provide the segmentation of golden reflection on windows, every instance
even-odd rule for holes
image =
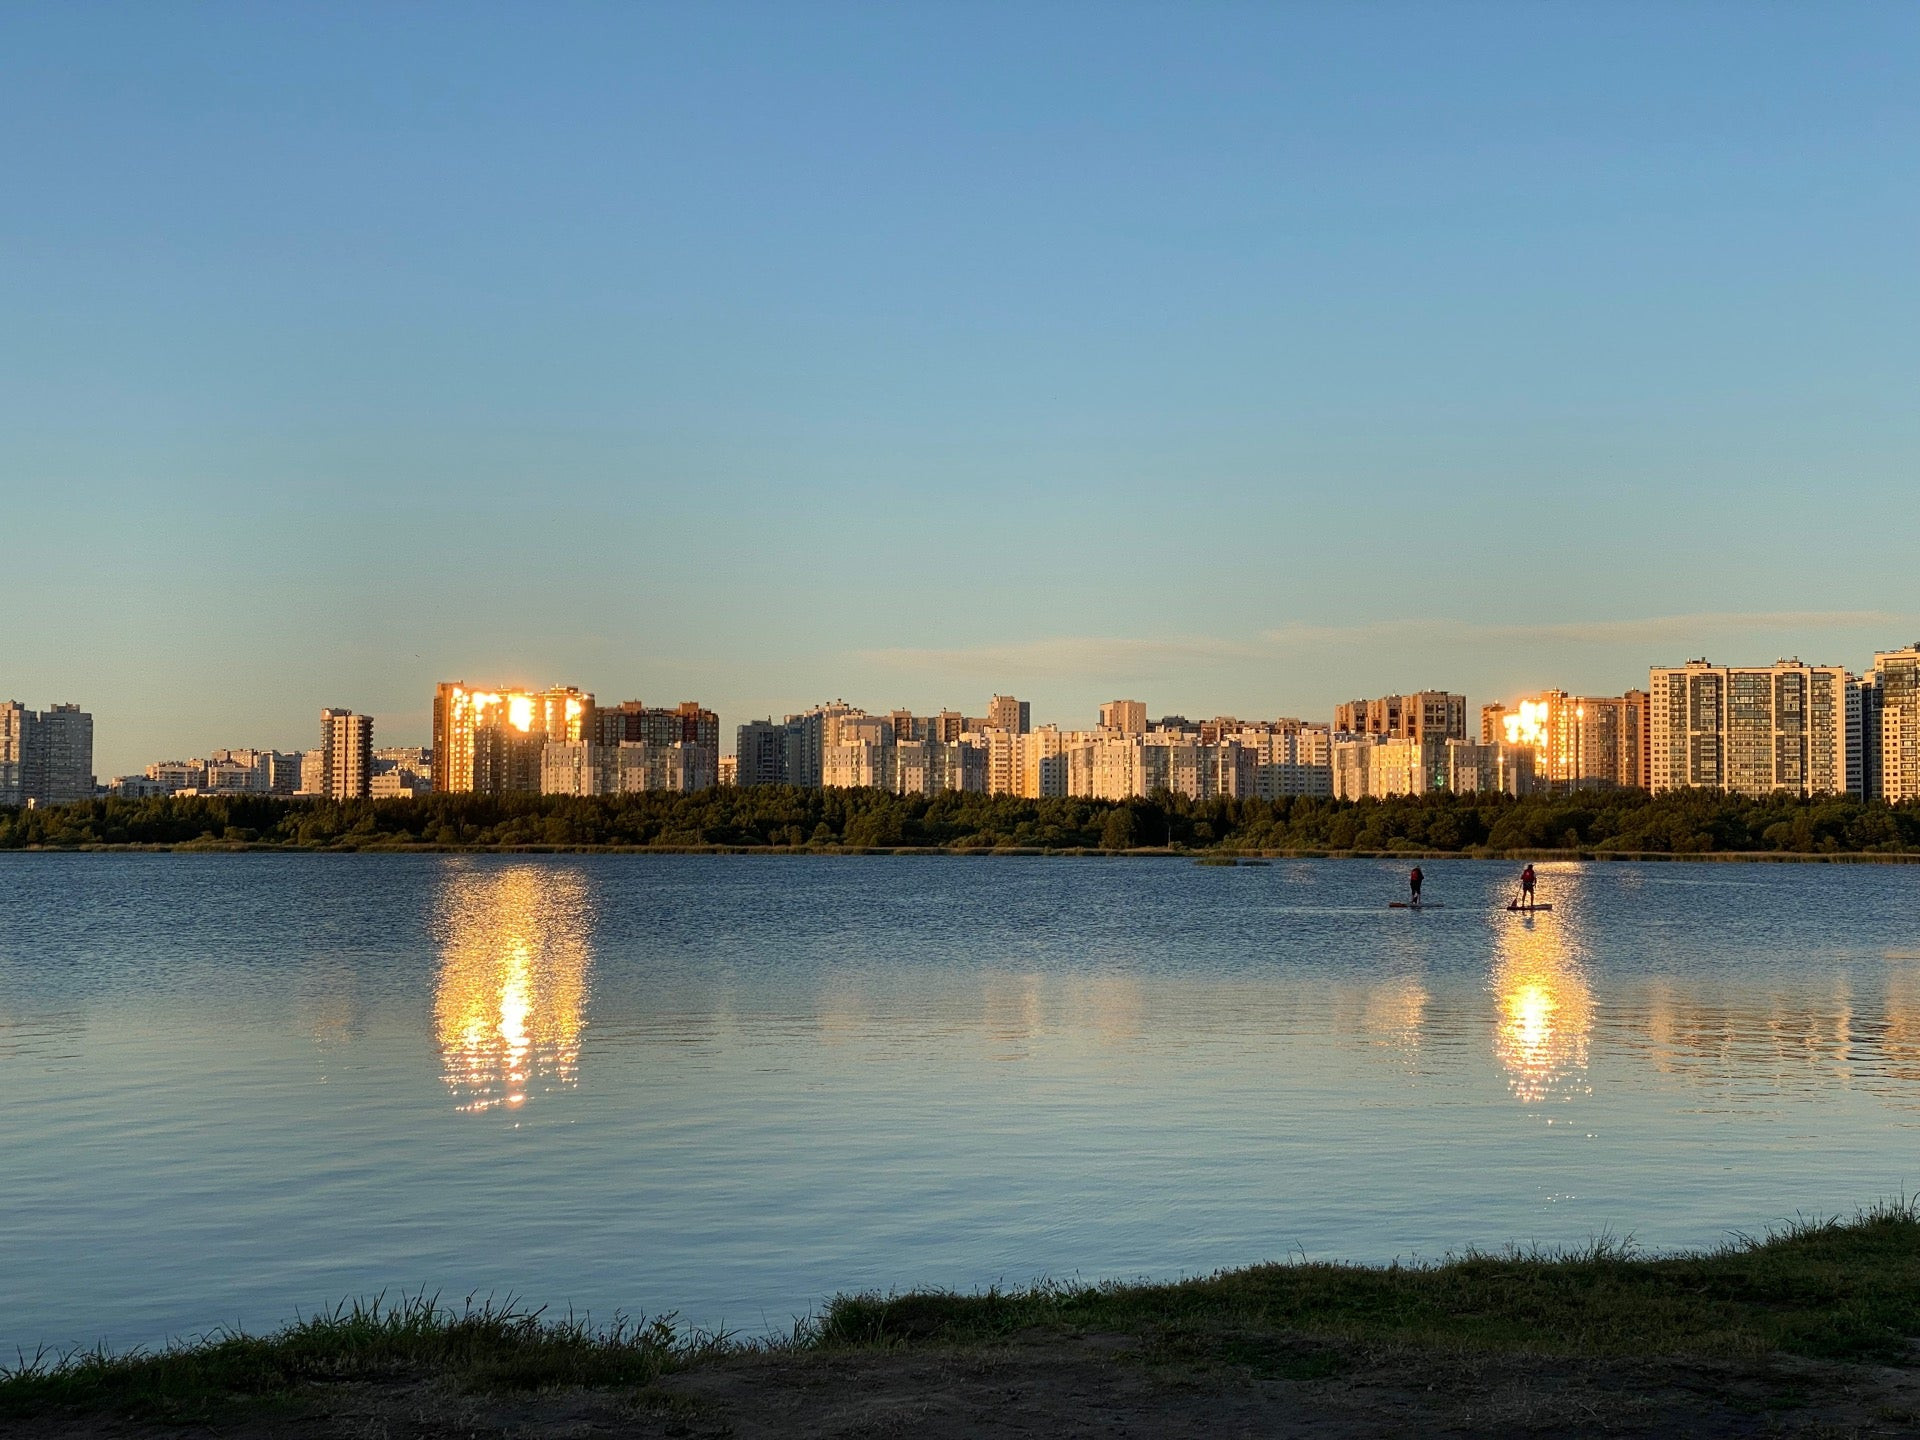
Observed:
[[[1593,1012],[1591,989],[1567,938],[1565,924],[1543,917],[1515,917],[1497,931],[1494,989],[1496,999],[1495,1050],[1507,1074],[1509,1086],[1522,1103],[1531,1104],[1588,1093],[1586,1077]]]
[[[440,896],[441,955],[435,995],[435,1027],[445,1081],[464,1111],[519,1107],[537,1092],[575,1085],[591,959],[588,940],[593,918],[590,891],[580,872],[521,865],[505,871],[462,869],[448,874]]]

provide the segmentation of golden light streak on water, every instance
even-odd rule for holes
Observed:
[[[440,894],[441,955],[435,990],[435,1031],[446,1083],[464,1111],[518,1107],[542,1091],[575,1086],[591,966],[588,936],[594,915],[589,889],[580,873],[527,866],[501,871],[460,870],[449,875]]]
[[[1587,1073],[1594,1010],[1590,985],[1568,939],[1566,922],[1550,916],[1515,917],[1497,932],[1493,986],[1496,998],[1494,1046],[1514,1095],[1525,1105],[1588,1094]]]

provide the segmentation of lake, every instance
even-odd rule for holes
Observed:
[[[672,1311],[701,1326],[780,1331],[835,1291],[1187,1275],[1266,1259],[1436,1257],[1466,1248],[1632,1236],[1647,1247],[1693,1246],[1920,1188],[1920,868],[1876,865],[1547,864],[1539,884],[1553,914],[1509,915],[1513,863],[1426,861],[1428,910],[1398,911],[1405,867],[1365,861],[1275,861],[1270,867],[1204,868],[1183,860],[916,857],[263,855],[0,855],[0,1348],[150,1343],[228,1323],[265,1328],[347,1296],[420,1291],[503,1296],[594,1315]]]

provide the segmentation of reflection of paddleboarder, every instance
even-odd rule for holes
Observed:
[[[1421,868],[1417,866],[1412,869],[1409,878],[1412,905],[1417,906],[1421,903],[1421,890],[1424,878]]]
[[[1523,902],[1530,907],[1534,902],[1536,878],[1534,869],[1529,862],[1523,870],[1521,878]]]

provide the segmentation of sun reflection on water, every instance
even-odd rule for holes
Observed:
[[[586,940],[592,923],[591,895],[579,872],[524,866],[498,872],[462,871],[450,875],[440,895],[441,957],[435,992],[435,1030],[446,1084],[466,1111],[519,1107],[540,1090],[575,1086],[592,954]]]
[[[1525,1105],[1590,1093],[1586,1080],[1593,1015],[1592,992],[1562,923],[1543,917],[1517,917],[1498,931],[1493,986],[1496,998],[1495,1048],[1514,1094]]]

